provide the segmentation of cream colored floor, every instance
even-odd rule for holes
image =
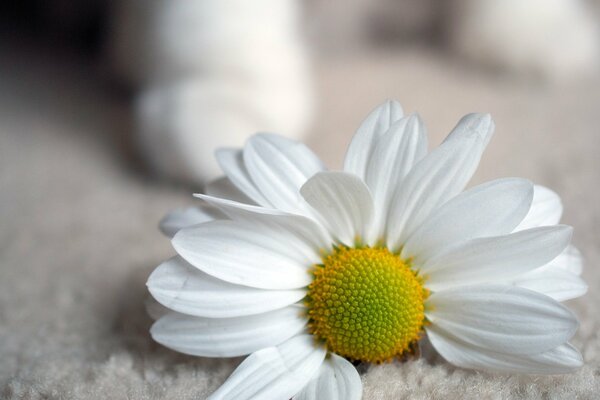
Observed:
[[[66,66],[40,54],[27,56],[2,52],[0,70],[0,398],[65,399],[202,399],[222,382],[240,360],[207,360],[178,355],[153,343],[147,334],[151,322],[144,312],[145,280],[152,269],[174,252],[156,229],[157,222],[168,209],[191,203],[190,188],[170,186],[141,175],[124,156],[129,129],[127,104],[77,65]],[[563,196],[565,207],[564,222],[575,226],[575,241],[588,259],[584,276],[590,286],[590,294],[570,304],[581,318],[581,329],[573,341],[583,352],[587,364],[577,375],[550,377],[497,376],[456,369],[440,360],[412,362],[364,369],[365,399],[596,398],[600,390],[599,286],[600,234],[600,92],[598,83],[554,89],[467,70],[463,65],[428,50],[408,49],[393,55],[363,54],[336,60],[321,60],[316,68],[318,91],[322,96],[310,143],[334,168],[339,167],[346,145],[359,121],[373,106],[387,98],[400,99],[408,112],[419,111],[431,132],[431,144],[437,144],[462,114],[473,111],[492,112],[498,129],[475,181],[505,176],[523,176],[552,187]]]

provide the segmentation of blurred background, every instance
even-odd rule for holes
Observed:
[[[0,398],[37,398],[67,392],[70,398],[118,398],[124,392],[131,398],[188,397],[213,389],[233,367],[228,361],[193,360],[153,345],[147,333],[150,322],[142,309],[148,272],[173,253],[155,225],[169,209],[194,204],[190,194],[220,175],[212,154],[218,146],[241,146],[254,131],[276,132],[308,143],[332,169],[339,169],[350,138],[368,112],[386,99],[399,99],[407,113],[419,112],[428,127],[431,146],[438,144],[464,113],[491,112],[498,129],[473,183],[504,176],[523,176],[557,190],[565,202],[565,222],[575,226],[575,242],[592,263],[598,262],[600,156],[600,0],[304,0],[24,0],[0,3]],[[598,328],[596,316],[583,322],[579,343],[588,343]],[[580,314],[593,314],[591,303],[600,300],[594,291],[575,306]],[[586,271],[591,288],[598,285],[598,273]],[[592,348],[600,354],[597,337]]]

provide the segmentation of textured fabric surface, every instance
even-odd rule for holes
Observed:
[[[14,56],[12,64],[3,63],[0,70],[0,398],[19,399],[203,399],[218,386],[241,360],[200,359],[177,354],[153,343],[148,333],[151,322],[144,312],[145,280],[154,267],[174,253],[169,243],[156,229],[157,222],[168,209],[193,203],[190,193],[196,188],[175,187],[146,178],[128,163],[124,144],[130,127],[126,103],[90,78],[82,68],[68,67],[37,57]],[[399,99],[407,112],[419,111],[428,127],[432,146],[438,143],[463,114],[474,111],[492,112],[498,129],[473,183],[502,176],[524,176],[555,189],[563,198],[565,209],[564,222],[575,226],[574,242],[587,258],[583,276],[591,286],[588,295],[569,304],[583,321],[573,343],[581,349],[587,365],[575,375],[549,377],[497,375],[456,369],[437,357],[361,369],[365,399],[595,398],[600,391],[599,285],[600,183],[600,115],[597,110],[600,98],[597,82],[576,88],[543,88],[524,82],[510,81],[481,72],[469,72],[461,65],[429,51],[409,50],[394,56],[375,54],[340,60],[322,60],[317,67],[318,91],[323,97],[316,109],[321,110],[308,143],[334,168],[338,168],[352,133],[369,110],[386,98]]]

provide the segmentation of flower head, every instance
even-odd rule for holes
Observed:
[[[506,178],[465,189],[492,134],[494,125],[489,115],[471,114],[462,119],[442,144],[427,154],[427,137],[421,120],[415,114],[405,118],[397,102],[387,102],[371,113],[359,128],[348,150],[343,172],[329,172],[306,146],[274,135],[255,135],[242,150],[226,149],[216,154],[227,177],[208,186],[206,195],[196,195],[204,201],[204,208],[173,213],[164,220],[163,230],[176,233],[172,244],[179,255],[158,267],[148,280],[149,291],[161,303],[174,311],[157,320],[151,331],[156,341],[183,353],[211,357],[232,357],[250,354],[211,399],[281,398],[310,399],[358,399],[361,395],[361,380],[350,361],[381,363],[411,354],[424,336],[447,361],[460,367],[509,372],[548,374],[571,372],[583,364],[579,352],[568,343],[579,325],[575,316],[558,301],[582,295],[587,288],[578,275],[581,263],[579,253],[569,245],[572,228],[557,224],[563,207],[554,192],[520,178]]]

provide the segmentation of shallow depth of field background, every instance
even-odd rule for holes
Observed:
[[[0,5],[0,398],[31,399],[111,398],[116,399],[203,398],[220,384],[240,360],[207,360],[180,355],[154,344],[147,333],[151,322],[144,312],[145,280],[154,267],[173,254],[169,241],[158,232],[157,223],[168,210],[194,204],[191,193],[202,190],[202,179],[161,171],[141,142],[135,105],[139,95],[151,83],[139,65],[127,72],[114,65],[114,9],[101,0],[84,2],[26,0],[17,5]],[[595,398],[600,391],[600,317],[597,306],[600,302],[600,246],[600,70],[592,68],[581,73],[563,74],[561,65],[548,74],[537,68],[507,68],[457,53],[449,42],[452,9],[447,3],[409,1],[399,10],[388,2],[352,2],[313,0],[302,3],[297,16],[299,37],[306,46],[307,81],[306,126],[294,134],[303,139],[334,169],[340,168],[345,150],[358,124],[374,106],[390,98],[399,100],[407,113],[419,112],[429,130],[431,147],[437,145],[463,114],[476,111],[492,113],[497,130],[473,183],[505,176],[522,176],[555,189],[563,198],[565,209],[563,222],[575,226],[574,242],[587,258],[583,276],[590,286],[588,295],[569,304],[581,318],[581,329],[572,342],[581,349],[587,365],[575,375],[558,377],[499,376],[456,369],[439,359],[363,369],[364,399],[435,398]],[[195,143],[219,143],[220,137],[200,129]],[[275,66],[282,62],[278,54],[256,50],[256,56],[266,57]],[[588,3],[592,19],[600,24],[598,2]],[[280,97],[270,98],[266,104],[288,104],[284,90]],[[213,152],[199,144],[198,155]],[[235,63],[236,52],[222,55]],[[560,48],[561,38],[549,37]],[[564,47],[562,59],[573,53]],[[169,115],[178,114],[176,102]],[[199,105],[197,115],[208,112]]]

